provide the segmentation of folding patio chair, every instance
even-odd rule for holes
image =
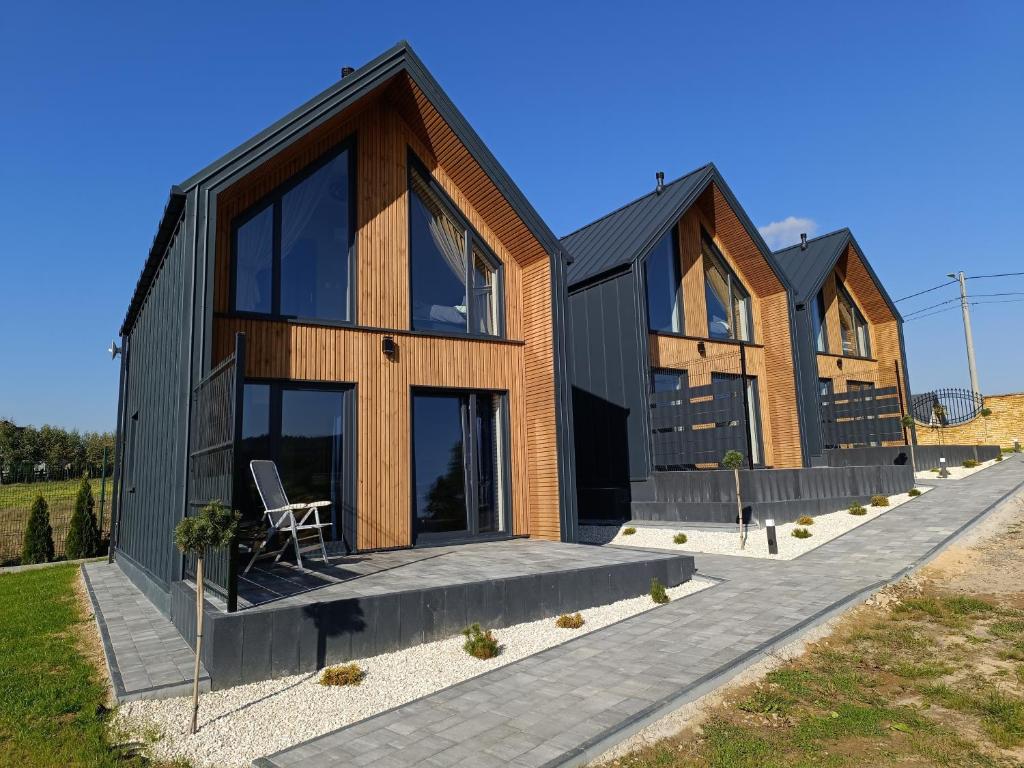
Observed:
[[[264,513],[268,526],[267,535],[256,548],[244,572],[248,572],[258,557],[275,555],[274,562],[278,562],[290,543],[294,545],[297,568],[305,570],[302,563],[301,552],[316,549],[316,543],[300,548],[299,533],[306,531],[315,531],[324,563],[329,564],[322,530],[331,526],[332,522],[321,522],[319,509],[332,505],[330,501],[318,501],[306,503],[290,503],[283,488],[275,463],[268,460],[251,460],[250,468],[265,509]],[[289,534],[277,552],[263,552],[279,532]],[[296,513],[303,513],[300,519]]]

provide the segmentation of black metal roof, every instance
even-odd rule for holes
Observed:
[[[358,101],[402,72],[407,73],[437,110],[526,226],[552,255],[563,252],[563,246],[430,73],[407,41],[403,41],[353,72],[172,189],[169,200],[122,326],[120,335],[125,335],[132,325],[184,209],[185,197],[196,187],[219,180],[244,165],[253,167],[265,161],[323,120]]]
[[[788,278],[775,262],[772,253],[713,163],[709,163],[666,184],[660,192],[653,191],[562,238],[562,244],[573,261],[569,268],[569,283],[572,287],[645,257],[659,241],[712,183],[716,185],[784,287],[790,289]]]
[[[848,244],[853,246],[884,300],[896,319],[902,323],[902,317],[888,293],[858,244],[849,228],[840,229],[808,240],[806,250],[799,244],[775,251],[774,256],[792,284],[796,294],[796,303],[805,303],[812,300],[821,289],[824,282],[844,253]]]

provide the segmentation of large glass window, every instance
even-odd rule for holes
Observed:
[[[653,331],[677,333],[683,333],[682,315],[680,266],[675,226],[662,239],[647,258],[645,268],[649,329]]]
[[[293,503],[324,500],[333,502],[329,511],[333,523],[332,534],[337,537],[346,503],[346,481],[347,421],[346,410],[349,388],[318,387],[280,383],[248,382],[244,389],[242,434],[240,471],[245,473],[245,494],[239,508],[247,519],[257,519],[262,515],[263,506],[249,471],[249,460],[268,459],[275,461],[286,493]],[[347,537],[354,531],[346,530]]]
[[[494,393],[457,392],[422,392],[413,397],[414,525],[417,542],[499,533],[505,529],[504,453],[505,449],[503,397]]]
[[[864,317],[850,296],[842,285],[837,285],[837,301],[843,350],[843,354],[850,356],[871,357],[868,325]]]
[[[474,231],[455,212],[455,208],[415,160],[410,160],[410,241],[412,326],[414,330],[493,335],[501,335],[501,265]]]
[[[738,278],[727,266],[724,258],[707,234],[703,232],[703,261],[708,332],[709,338],[752,341],[750,295]]]
[[[239,311],[335,322],[352,320],[352,278],[353,210],[350,150],[346,148],[335,153],[309,171],[278,189],[255,209],[244,214],[235,224],[233,309]]]
[[[817,352],[827,353],[829,350],[827,334],[827,320],[823,292],[819,291],[815,299],[812,311],[812,318],[813,330]]]

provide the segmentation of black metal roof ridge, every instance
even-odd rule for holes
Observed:
[[[125,334],[133,323],[149,284],[162,258],[179,219],[188,192],[208,181],[253,152],[262,152],[292,140],[310,124],[340,106],[348,107],[404,70],[425,95],[523,222],[553,258],[567,250],[554,234],[415,53],[407,41],[402,41],[320,93],[173,188],[121,329],[121,335]]]

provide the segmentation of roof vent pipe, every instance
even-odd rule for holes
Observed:
[[[665,175],[663,171],[657,171],[656,174],[656,193],[659,194],[663,191],[664,187],[664,181]]]
[[[343,66],[340,72],[342,80],[350,75],[355,71],[353,67],[349,66]]]
[[[807,249],[807,233],[801,233],[800,236],[801,242],[800,246],[802,251]]]

